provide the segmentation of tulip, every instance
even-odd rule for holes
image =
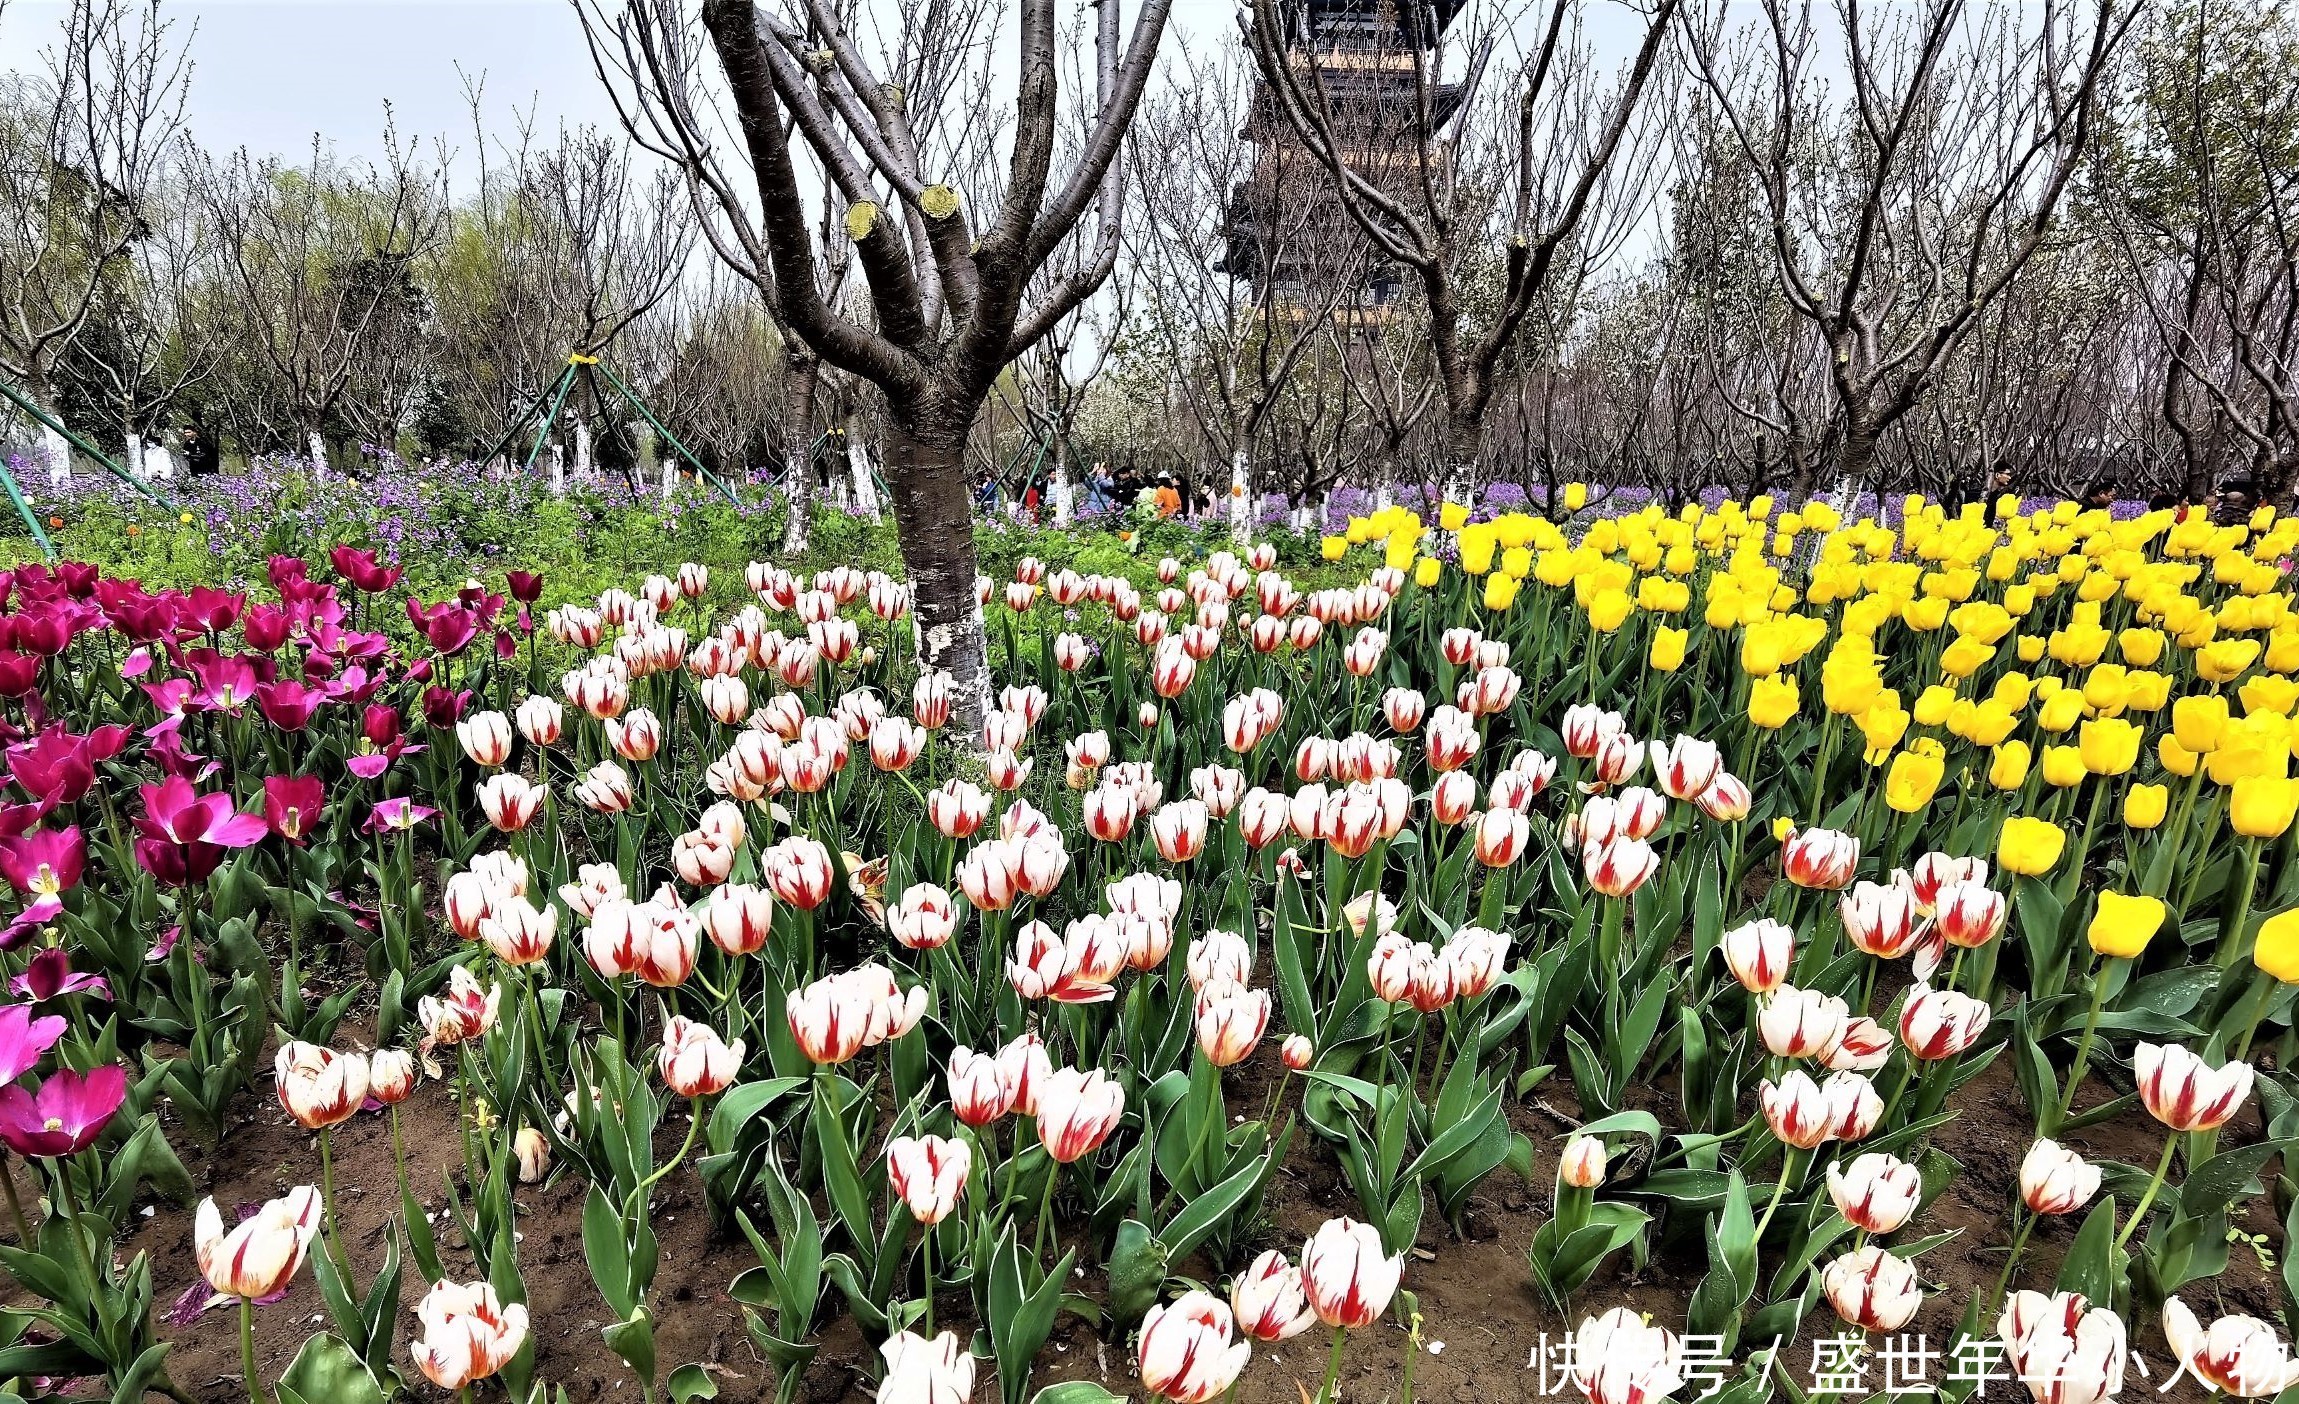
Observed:
[[[482,811],[491,825],[502,832],[516,832],[526,828],[540,810],[548,791],[547,786],[535,784],[514,773],[504,772],[490,777],[478,786],[477,795]]]
[[[714,945],[729,955],[737,956],[751,954],[763,949],[771,935],[773,906],[770,893],[748,884],[727,883],[714,889],[702,910],[702,927]]]
[[[1657,739],[1650,743],[1652,765],[1661,788],[1670,798],[1682,801],[1694,801],[1711,786],[1722,771],[1721,751],[1713,743],[1686,735],[1678,735],[1665,751]]]
[[[1839,912],[1846,936],[1854,947],[1877,959],[1892,960],[1906,954],[1914,945],[1920,929],[1913,890],[1898,884],[1882,885],[1862,880],[1838,897]]]
[[[890,1337],[879,1349],[887,1365],[875,1397],[877,1404],[969,1404],[973,1391],[975,1371],[974,1357],[955,1335],[943,1331],[930,1340],[905,1330]]]
[[[2102,1170],[2084,1160],[2081,1156],[2049,1139],[2040,1139],[2031,1146],[2022,1161],[2019,1174],[2020,1193],[2026,1206],[2036,1214],[2063,1215],[2079,1210],[2095,1196],[2101,1184]]]
[[[1761,1110],[1774,1136],[1786,1146],[1801,1150],[1811,1150],[1832,1137],[1831,1108],[1820,1087],[1801,1071],[1790,1071],[1777,1085],[1767,1078],[1759,1086]]]
[[[646,709],[638,707],[619,717],[606,718],[604,723],[608,744],[623,761],[644,764],[655,756],[661,745],[661,726],[654,714]]]
[[[1252,1348],[1245,1341],[1232,1342],[1233,1324],[1230,1308],[1205,1290],[1191,1290],[1169,1305],[1153,1306],[1144,1318],[1138,1342],[1137,1363],[1142,1384],[1149,1393],[1177,1404],[1204,1404],[1227,1392],[1241,1371]]]
[[[2167,1343],[2183,1365],[2207,1386],[2240,1398],[2271,1398],[2299,1383],[2299,1364],[2268,1322],[2245,1315],[2221,1316],[2206,1329],[2181,1299],[2174,1295],[2164,1305],[2161,1322]]]
[[[2254,840],[2280,837],[2292,824],[2295,813],[2299,813],[2299,782],[2276,775],[2257,775],[2237,779],[2230,790],[2228,812],[2229,826],[2240,836]]]
[[[897,1137],[888,1143],[887,1167],[890,1186],[916,1221],[930,1227],[939,1223],[953,1211],[966,1186],[971,1168],[971,1149],[965,1141],[931,1136]]]
[[[1827,1187],[1831,1201],[1850,1224],[1866,1233],[1888,1234],[1903,1226],[1914,1213],[1922,1194],[1922,1179],[1915,1167],[1889,1154],[1870,1152],[1854,1158],[1848,1165],[1833,1162],[1827,1169]]]
[[[2085,1297],[2072,1293],[2044,1294],[2025,1290],[2013,1293],[1999,1319],[1998,1333],[2006,1348],[2005,1361],[2038,1404],[2107,1404],[2122,1388],[2126,1351],[2126,1333],[2123,1321],[2109,1309],[2088,1309]]]
[[[1269,1342],[1291,1339],[1309,1328],[1318,1319],[1309,1306],[1300,1269],[1288,1263],[1282,1253],[1273,1249],[1262,1252],[1231,1283],[1230,1302],[1238,1329],[1249,1338]]]
[[[1867,1332],[1895,1332],[1911,1320],[1923,1301],[1915,1265],[1878,1246],[1869,1245],[1842,1255],[1828,1264],[1822,1274],[1823,1292],[1842,1321]]]
[[[1201,801],[1190,799],[1167,804],[1151,818],[1152,837],[1161,857],[1172,863],[1184,863],[1196,857],[1204,848],[1209,817],[1206,807]]]
[[[213,1197],[204,1199],[196,1212],[193,1232],[196,1264],[212,1291],[249,1302],[274,1298],[286,1291],[318,1231],[322,1210],[320,1192],[312,1186],[300,1186],[269,1202],[227,1231]]]
[[[795,990],[786,995],[786,1017],[801,1052],[815,1064],[841,1064],[861,1052],[870,1029],[873,1011],[867,994],[858,984],[831,975]]]
[[[406,1100],[412,1093],[419,1079],[419,1067],[413,1055],[398,1049],[379,1049],[368,1055],[368,1095],[381,1105],[390,1106]]]
[[[1289,1071],[1301,1072],[1313,1065],[1316,1055],[1314,1043],[1306,1035],[1295,1033],[1287,1036],[1280,1045],[1280,1060]]]
[[[946,944],[954,933],[957,919],[954,903],[948,891],[933,883],[918,883],[905,890],[901,897],[887,909],[887,928],[898,943],[912,950],[931,950]]]
[[[509,757],[512,741],[512,732],[509,720],[499,711],[483,711],[462,719],[455,724],[457,739],[466,757],[483,768],[491,769],[501,767]]]
[[[1659,860],[1653,849],[1643,840],[1625,837],[1617,837],[1602,846],[1584,849],[1584,874],[1593,889],[1604,896],[1622,898],[1630,896],[1657,871]]]
[[[564,708],[556,699],[538,694],[525,698],[516,709],[514,718],[518,731],[532,745],[542,748],[554,747],[564,735]]]
[[[710,1026],[675,1015],[666,1024],[658,1057],[658,1070],[667,1088],[679,1095],[695,1099],[712,1095],[731,1085],[738,1074],[745,1049],[742,1039],[724,1043]]]
[[[1778,988],[1786,976],[1794,951],[1794,932],[1784,924],[1767,918],[1758,918],[1723,933],[1720,942],[1721,954],[1734,977],[1749,993],[1766,994]]]
[[[1604,1142],[1596,1136],[1576,1135],[1566,1145],[1560,1159],[1558,1178],[1566,1185],[1581,1189],[1593,1189],[1602,1185],[1606,1178],[1608,1153]]]
[[[2087,929],[2087,938],[2093,951],[2109,957],[2130,959],[2139,956],[2161,926],[2166,914],[2165,904],[2158,898],[2149,895],[2133,896],[2104,891],[2098,895],[2095,913]]]
[[[2232,1061],[2213,1071],[2199,1057],[2179,1045],[2159,1045],[2142,1042],[2134,1047],[2134,1069],[2140,1100],[2151,1116],[2176,1132],[2214,1131],[2225,1124],[2248,1097],[2253,1081],[2254,1070],[2248,1062]]]
[[[1783,876],[1796,886],[1826,890],[1840,889],[1850,884],[1860,855],[1860,844],[1857,838],[1832,830],[1814,828],[1791,833],[1783,844],[1781,859]]]
[[[1820,1058],[1834,1048],[1842,1037],[1850,1015],[1846,1000],[1821,992],[1779,984],[1761,1004],[1758,1019],[1759,1033],[1769,1052],[1776,1056],[1792,1058]]]
[[[2036,876],[2049,872],[2059,861],[2066,842],[2066,831],[2047,820],[2026,816],[2019,816],[2006,819],[1999,837],[1997,862],[2007,870],[2021,875]]]
[[[1035,1117],[1040,1111],[1042,1094],[1053,1074],[1050,1057],[1042,1041],[1033,1033],[1024,1033],[1011,1041],[996,1055],[997,1072],[1008,1110],[1016,1114]]]
[[[1387,1254],[1378,1228],[1345,1217],[1327,1220],[1306,1242],[1300,1259],[1303,1288],[1311,1310],[1319,1321],[1338,1330],[1364,1329],[1384,1315],[1402,1279],[1403,1256]]]
[[[2004,896],[1979,882],[1967,880],[1942,888],[1938,896],[1934,921],[1935,927],[1947,944],[1963,949],[1974,949],[1984,945],[2002,930],[2008,915],[2008,904]]]
[[[1822,1065],[1832,1071],[1872,1072],[1885,1064],[1895,1043],[1894,1037],[1873,1019],[1866,1016],[1854,1016],[1846,1021],[1843,1032],[1834,1047],[1819,1055]]]
[[[1592,1404],[1656,1404],[1684,1385],[1683,1342],[1674,1332],[1648,1323],[1640,1314],[1626,1307],[1615,1307],[1595,1318],[1584,1318],[1573,1337],[1574,1348],[1570,1372],[1574,1384]]]
[[[278,1098],[291,1117],[307,1130],[319,1130],[339,1124],[358,1112],[368,1093],[369,1069],[366,1058],[357,1054],[340,1054],[321,1046],[293,1040],[279,1048],[275,1062]]]
[[[1267,1026],[1271,1005],[1268,992],[1251,990],[1227,979],[1202,987],[1195,1000],[1195,1031],[1199,1050],[1216,1067],[1229,1067],[1243,1060],[1258,1043]]]
[[[479,936],[500,961],[514,967],[528,966],[545,959],[554,944],[558,921],[558,909],[547,904],[539,910],[522,897],[505,897],[492,905],[488,915],[480,921]]]
[[[778,899],[799,910],[811,912],[829,898],[833,876],[832,858],[827,847],[815,839],[802,835],[791,835],[770,847],[760,856],[760,866]]]
[[[519,1183],[532,1185],[541,1183],[548,1173],[551,1161],[550,1143],[541,1130],[533,1126],[523,1126],[514,1140],[512,1149]]]
[[[945,1074],[948,1091],[954,1114],[961,1122],[977,1129],[996,1121],[1007,1112],[1007,1095],[1001,1080],[997,1057],[960,1046],[953,1050]]]
[[[1899,1023],[1900,1039],[1910,1055],[1918,1060],[1931,1061],[1953,1057],[1973,1046],[1989,1020],[1990,1010],[1987,1002],[1950,989],[1934,989],[1920,983],[1912,988],[1902,1008]]]
[[[480,1036],[495,1025],[501,997],[501,984],[482,989],[467,966],[457,965],[451,969],[447,991],[440,997],[425,997],[418,1002],[418,1021],[425,1029],[427,1038],[435,1045],[450,1046]]]
[[[1065,1067],[1052,1073],[1038,1097],[1037,1126],[1041,1143],[1057,1163],[1070,1164],[1098,1150],[1115,1129],[1124,1112],[1124,1089],[1098,1068],[1088,1071]]]
[[[1471,999],[1483,995],[1499,981],[1505,969],[1510,942],[1510,937],[1479,927],[1458,927],[1440,954],[1449,970],[1456,998]]]
[[[440,1389],[464,1391],[472,1382],[493,1376],[510,1363],[524,1345],[528,1332],[528,1313],[525,1305],[501,1303],[493,1286],[484,1282],[461,1284],[443,1280],[435,1284],[415,1309],[420,1332],[410,1343],[410,1356],[424,1376]]]

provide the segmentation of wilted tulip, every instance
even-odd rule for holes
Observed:
[[[323,1206],[318,1188],[302,1185],[269,1202],[227,1231],[213,1197],[203,1200],[194,1218],[195,1261],[212,1291],[250,1301],[268,1299],[285,1292],[304,1259],[322,1221]]]
[[[274,1066],[280,1103],[298,1124],[311,1131],[338,1125],[357,1112],[367,1096],[369,1081],[368,1061],[357,1053],[342,1053],[308,1042],[292,1041],[279,1047]]]
[[[550,1143],[540,1128],[533,1126],[523,1126],[514,1140],[513,1150],[518,1181],[523,1184],[540,1184],[548,1174],[552,1158]]]

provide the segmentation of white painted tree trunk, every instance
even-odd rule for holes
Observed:
[[[850,441],[849,460],[853,484],[853,497],[856,515],[866,516],[874,522],[880,519],[880,504],[872,477],[872,466],[868,453]]]
[[[1065,528],[1071,523],[1073,510],[1073,491],[1069,478],[1066,463],[1057,462],[1051,486],[1053,514],[1053,525],[1057,528]]]
[[[573,427],[574,457],[574,471],[579,479],[587,480],[591,474],[593,463],[593,452],[590,432],[586,423],[577,418]]]
[[[550,489],[554,495],[564,496],[567,486],[567,466],[566,457],[560,444],[552,443],[548,449]]]
[[[142,435],[131,429],[124,438],[121,463],[131,475],[141,479],[147,476]]]
[[[1376,510],[1385,512],[1391,508],[1394,500],[1391,488],[1386,484],[1377,489],[1375,496]]]
[[[329,465],[325,440],[320,431],[312,429],[307,436],[307,449],[314,477],[325,479]]]
[[[42,448],[50,486],[61,487],[69,483],[72,475],[69,441],[57,429],[43,425],[41,435]]]
[[[786,504],[786,520],[782,543],[782,554],[792,556],[804,553],[808,545],[813,479],[810,447],[802,443],[791,443],[785,447],[784,481]]]
[[[175,476],[174,460],[171,451],[163,444],[156,444],[142,453],[143,474],[151,481],[162,482],[172,481]]]
[[[1252,523],[1252,502],[1248,487],[1248,453],[1240,446],[1233,455],[1229,494],[1229,509],[1232,541],[1240,545],[1246,544],[1250,539]]]
[[[667,459],[662,464],[660,480],[660,491],[662,497],[667,504],[673,493],[677,479],[677,469],[674,461]]]

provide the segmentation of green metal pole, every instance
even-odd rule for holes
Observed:
[[[557,418],[574,381],[576,364],[571,360],[566,370],[562,373],[549,409],[537,431],[534,442],[522,465],[522,473],[531,469]]]
[[[554,391],[567,372],[563,370],[560,375],[538,395],[531,398],[517,416],[502,433],[489,450],[476,460],[481,464],[485,464],[502,454],[523,428],[531,421]]]
[[[693,466],[698,474],[708,481],[738,507],[744,505],[730,486],[704,465],[655,415],[649,407],[602,362],[595,367],[624,398],[644,417],[651,427],[671,445],[676,452]]]
[[[4,463],[0,461],[0,486],[4,486],[6,493],[41,548],[44,558],[51,561],[57,559],[57,551],[27,502],[14,475]]]
[[[48,414],[16,388],[4,381],[0,381],[0,394],[43,425],[62,435],[83,453],[97,461],[115,476],[154,504],[164,508],[172,505],[148,485],[129,473],[106,454],[70,428]],[[17,490],[11,475],[9,485],[12,492]]]

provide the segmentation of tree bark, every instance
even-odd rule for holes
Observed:
[[[807,551],[810,534],[810,516],[814,494],[813,435],[814,408],[821,364],[810,354],[797,354],[795,338],[786,339],[786,387],[782,434],[786,520],[781,546],[783,556],[794,557]]]
[[[975,591],[976,560],[972,507],[963,469],[966,416],[953,414],[954,424],[918,423],[898,415],[891,417],[886,445],[886,475],[891,490],[900,547],[911,577],[921,667],[946,671],[952,679],[952,726],[976,734],[988,709],[989,683],[983,615]]]
[[[326,443],[323,435],[318,429],[314,428],[307,431],[306,439],[308,452],[315,475],[324,477],[328,464]]]

